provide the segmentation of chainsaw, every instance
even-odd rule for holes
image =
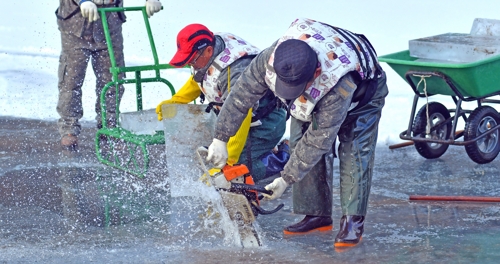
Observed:
[[[264,197],[258,193],[272,195],[273,192],[255,184],[247,166],[243,164],[227,165],[217,172],[212,175],[208,171],[201,154],[209,151],[204,147],[198,147],[197,154],[202,168],[209,182],[218,192],[221,196],[224,207],[227,209],[229,217],[237,225],[243,247],[251,247],[262,246],[261,240],[258,234],[253,227],[253,223],[259,214],[264,215],[272,214],[280,210],[285,205],[281,204],[274,209],[269,211],[264,209],[260,206],[260,200]]]

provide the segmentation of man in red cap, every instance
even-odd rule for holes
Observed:
[[[262,51],[240,76],[219,115],[216,126],[215,136],[209,148],[207,159],[221,167],[227,158],[226,145],[228,138],[234,134],[253,102],[269,91],[273,91],[287,106],[291,116],[290,137],[291,156],[280,176],[265,188],[274,191],[272,195],[264,195],[266,199],[275,199],[281,196],[288,186],[293,184],[293,213],[306,215],[303,220],[284,229],[284,234],[304,234],[314,231],[323,231],[332,230],[332,210],[333,150],[337,136],[339,140],[340,195],[342,214],[340,221],[340,229],[334,241],[335,248],[354,246],[361,241],[367,209],[372,176],[379,121],[386,97],[388,93],[385,74],[379,64],[373,47],[363,35],[357,34],[313,20],[304,18],[295,20],[283,36],[270,47]]]
[[[217,115],[232,88],[243,71],[261,50],[236,35],[229,33],[219,33],[215,34],[202,24],[190,24],[183,28],[177,35],[177,51],[169,63],[176,67],[191,66],[192,74],[188,81],[171,99],[161,102],[156,109],[159,120],[162,120],[161,105],[175,103],[188,103],[200,97],[209,102],[207,111],[213,110]],[[248,111],[245,120],[234,137],[229,142],[227,149],[229,153],[227,164],[232,165],[236,163],[247,165],[256,181],[275,175],[281,171],[288,158],[287,145],[283,145],[284,149],[276,153],[272,151],[282,138],[286,128],[286,111],[282,108],[274,94],[270,91],[252,103],[252,109]]]

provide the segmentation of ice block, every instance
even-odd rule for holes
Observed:
[[[482,36],[493,36],[500,37],[500,20],[481,18],[476,18],[473,23],[473,25],[470,32],[471,35]]]
[[[156,111],[155,109],[150,109],[134,112],[128,112],[120,114],[120,126],[123,128],[128,130],[137,135],[154,135],[158,131],[163,131],[163,123],[160,121],[158,121]]]
[[[410,56],[422,59],[437,60],[462,63],[467,63],[485,59],[492,56],[500,54],[500,37],[465,34],[463,33],[447,33],[434,36],[417,39],[409,41],[409,46]]]
[[[168,171],[172,197],[187,196],[191,196],[195,184],[203,184],[199,179],[203,172],[200,168],[200,162],[196,153],[198,148],[202,146],[209,146],[212,141],[215,129],[216,117],[212,110],[208,114],[205,110],[208,105],[194,104],[162,104],[163,123],[165,140],[165,153],[166,171]]]

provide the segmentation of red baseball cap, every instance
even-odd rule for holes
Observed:
[[[214,34],[205,26],[201,24],[190,24],[185,27],[178,33],[177,38],[177,51],[173,58],[171,59],[170,64],[175,67],[183,67],[192,60],[193,56],[197,51],[202,49],[206,47],[212,43],[214,38]]]

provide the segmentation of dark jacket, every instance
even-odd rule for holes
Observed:
[[[316,105],[314,109],[316,124],[314,130],[311,125],[302,138],[297,144],[294,151],[291,156],[282,173],[284,180],[290,184],[301,180],[319,160],[321,156],[330,150],[341,126],[347,115],[353,96],[353,91],[341,93],[335,89],[331,89]],[[276,41],[272,46],[264,50],[255,58],[241,75],[238,80],[226,101],[218,117],[214,138],[227,142],[230,137],[235,134],[246,115],[249,108],[270,90],[269,86],[265,83],[266,65],[276,45]]]

